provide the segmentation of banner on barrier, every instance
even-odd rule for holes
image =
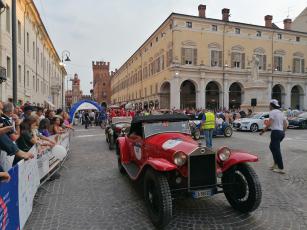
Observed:
[[[36,193],[40,183],[39,173],[38,168],[37,161],[35,158],[27,161],[22,161],[18,163],[19,172],[18,175],[18,187],[19,211],[20,227],[22,230],[26,222],[32,211],[34,197]]]
[[[0,230],[10,229],[14,230],[23,229],[26,222],[32,211],[34,197],[40,184],[40,180],[47,175],[54,166],[54,161],[60,162],[66,157],[67,153],[66,149],[69,145],[69,133],[58,136],[57,145],[52,149],[43,149],[34,145],[30,151],[36,156],[35,158],[27,161],[20,161],[16,166],[12,167],[13,158],[8,156],[5,152],[1,151],[0,158],[0,163],[6,171],[8,168],[11,179],[8,183],[0,182]]]
[[[4,182],[0,182],[0,229],[10,229],[15,230],[19,229],[20,225],[19,222],[19,213],[18,192],[18,166],[15,167],[10,169],[8,173],[10,174],[11,178],[11,179],[8,183]]]

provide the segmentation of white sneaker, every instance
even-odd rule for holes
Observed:
[[[277,164],[274,163],[269,169],[272,170],[277,169],[277,167],[278,169]]]
[[[285,171],[282,169],[276,168],[271,171],[282,174],[285,174]]]

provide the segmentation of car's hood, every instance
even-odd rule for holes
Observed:
[[[248,122],[250,123],[257,122],[259,121],[259,119],[247,118],[246,118],[242,118],[235,121],[239,123]]]
[[[289,123],[294,122],[300,122],[304,120],[305,120],[307,119],[296,117],[288,120]]]
[[[181,151],[187,154],[189,154],[193,152],[197,147],[198,149],[198,143],[195,141],[189,136],[184,134],[178,133],[164,133],[162,134],[158,134],[150,137],[145,140],[149,144],[156,146],[161,149],[168,152],[174,152]]]

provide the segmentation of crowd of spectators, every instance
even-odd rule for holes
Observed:
[[[9,102],[0,102],[0,149],[6,152],[8,156],[14,156],[13,166],[23,159],[26,160],[34,158],[34,154],[28,151],[36,144],[44,148],[51,148],[56,144],[54,140],[50,138],[50,136],[64,133],[68,129],[72,129],[71,123],[69,119],[69,115],[61,109],[54,110],[35,106],[30,104],[26,104],[20,107],[16,106]],[[10,181],[10,175],[6,172],[3,169],[0,164],[0,181]]]

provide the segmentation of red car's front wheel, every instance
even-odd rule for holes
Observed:
[[[233,208],[244,213],[251,212],[258,208],[261,202],[262,194],[261,185],[257,175],[253,169],[246,163],[241,163],[243,164],[236,165],[227,172],[225,172],[222,178],[222,181],[224,193],[228,201]]]
[[[146,206],[151,220],[154,225],[158,228],[162,228],[167,225],[170,221],[172,217],[172,201],[171,194],[168,182],[164,175],[151,169],[148,169],[145,174],[144,181],[144,194]]]

